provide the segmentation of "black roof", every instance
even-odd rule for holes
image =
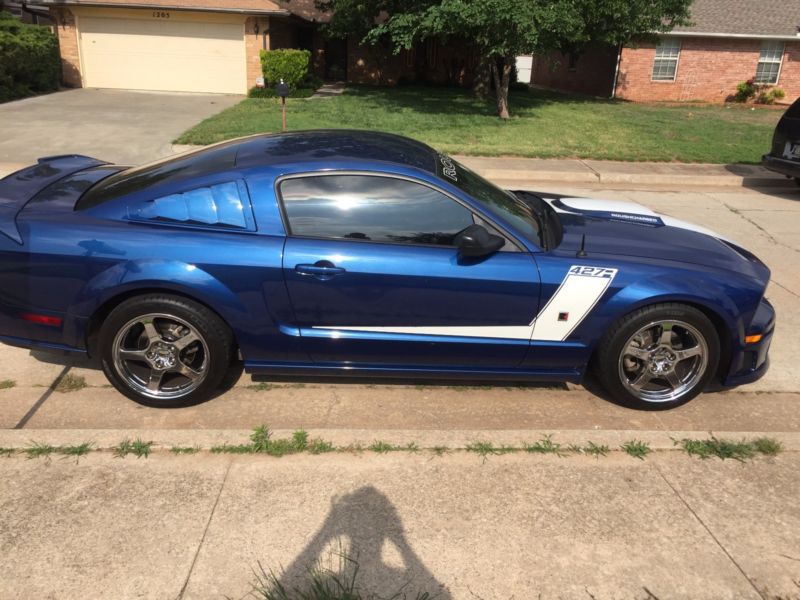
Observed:
[[[285,165],[309,162],[335,162],[340,167],[361,161],[378,161],[414,167],[436,173],[435,151],[426,145],[411,139],[391,134],[356,130],[310,130],[298,132],[258,135],[231,140],[122,171],[103,180],[87,191],[76,208],[86,208],[155,185],[162,185],[233,169]]]

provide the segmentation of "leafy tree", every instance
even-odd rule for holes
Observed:
[[[651,36],[688,22],[688,8],[692,0],[316,0],[320,9],[333,12],[325,31],[332,37],[356,36],[367,44],[388,43],[395,53],[412,47],[414,43],[431,37],[466,40],[477,48],[483,60],[480,70],[488,65],[495,86],[498,116],[508,118],[508,92],[512,68],[517,55],[566,50],[578,53],[589,42],[603,42],[616,45],[629,43],[638,36]]]

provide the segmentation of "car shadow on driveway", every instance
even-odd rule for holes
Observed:
[[[310,591],[312,575],[316,577],[318,585],[322,580],[338,592],[349,590],[351,586],[370,597],[401,598],[435,598],[439,600],[450,600],[452,596],[447,588],[435,578],[409,544],[398,512],[387,496],[373,486],[369,485],[332,499],[330,510],[325,520],[304,549],[282,573],[274,575],[272,584],[289,592],[291,596],[305,597]],[[268,574],[265,579],[268,587],[271,578]]]

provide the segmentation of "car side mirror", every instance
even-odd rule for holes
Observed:
[[[483,227],[477,224],[473,224],[460,232],[456,235],[454,241],[456,246],[459,250],[460,255],[467,257],[474,258],[487,256],[496,252],[502,248],[505,244],[505,240],[501,237],[490,233]]]

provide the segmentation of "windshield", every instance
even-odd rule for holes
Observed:
[[[531,207],[520,199],[496,186],[456,161],[443,154],[439,154],[439,159],[437,163],[438,175],[442,178],[454,184],[477,201],[491,214],[509,223],[527,239],[536,244],[540,244],[540,224]]]

